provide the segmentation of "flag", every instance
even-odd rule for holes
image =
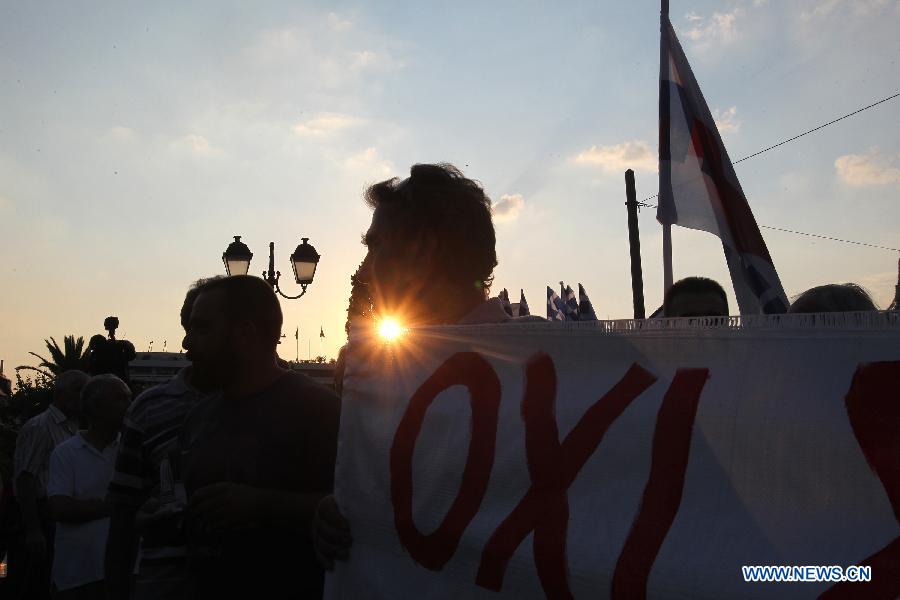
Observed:
[[[565,316],[565,320],[570,321],[579,321],[578,302],[574,292],[570,286],[565,286],[562,297],[561,298],[563,302],[563,309]]]
[[[788,306],[788,301],[771,258],[726,151],[712,116],[666,13],[661,19],[661,47],[659,109],[659,201],[657,220],[664,225],[677,225],[709,232],[718,236],[721,240],[741,314],[784,313]]]
[[[513,316],[512,307],[510,303],[507,289],[504,288],[498,295],[498,297],[504,310],[509,316]]]
[[[298,325],[295,331],[295,340],[299,340],[299,327]]]
[[[550,321],[565,321],[565,315],[562,309],[562,303],[559,297],[553,289],[548,286],[547,289],[547,319]]]
[[[325,338],[324,329],[323,331],[323,326],[320,326],[320,338]]]
[[[520,289],[520,298],[518,316],[520,317],[525,316],[529,316],[530,314],[529,308],[522,289]]]
[[[596,321],[597,319],[596,315],[589,298],[583,286],[579,282],[578,286],[579,290],[579,297],[580,301],[578,305],[578,309],[580,320],[591,321]]]

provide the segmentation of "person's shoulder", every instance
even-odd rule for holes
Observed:
[[[61,456],[71,455],[79,450],[84,445],[80,435],[76,434],[58,444],[52,451],[52,455]]]
[[[27,434],[33,431],[40,426],[44,414],[43,412],[26,420],[22,425],[19,430],[19,435]]]
[[[133,417],[143,414],[147,409],[157,405],[162,401],[169,399],[178,400],[187,395],[192,395],[196,394],[178,375],[167,382],[154,386],[145,390],[139,394],[129,407],[128,413]]]
[[[21,427],[19,431],[19,438],[24,440],[27,439],[34,439],[43,435],[45,437],[49,436],[48,415],[48,411],[46,410],[27,420]]]
[[[340,398],[334,390],[317,382],[303,374],[290,371],[284,375],[279,383],[279,402],[286,405],[294,410],[337,411],[340,406]]]
[[[306,396],[315,397],[320,397],[324,399],[338,399],[336,392],[332,389],[314,380],[308,376],[294,371],[287,371],[282,377],[280,386],[283,390],[295,393],[301,393]]]
[[[190,423],[198,420],[202,420],[217,404],[221,399],[221,393],[212,393],[207,395],[199,397],[193,405],[187,412],[185,416],[184,427]]]

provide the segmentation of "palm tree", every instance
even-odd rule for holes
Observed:
[[[84,339],[80,335],[77,339],[72,335],[64,336],[64,345],[61,349],[53,337],[44,340],[52,360],[49,360],[34,352],[28,352],[40,360],[38,367],[30,366],[18,366],[15,370],[29,370],[36,371],[48,377],[53,378],[65,371],[75,369],[86,370],[88,366],[88,351],[84,347]]]

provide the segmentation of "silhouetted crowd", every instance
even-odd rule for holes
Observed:
[[[323,570],[348,557],[354,539],[332,494],[341,401],[336,392],[284,367],[275,353],[282,329],[282,313],[275,292],[262,280],[248,275],[200,279],[187,291],[180,316],[189,365],[168,382],[141,393],[134,401],[121,373],[92,376],[70,370],[55,378],[52,405],[21,427],[15,453],[15,494],[21,511],[24,533],[9,558],[10,598],[161,599],[240,597],[247,598],[320,598],[323,591]],[[353,278],[348,320],[370,321],[378,314],[402,314],[407,325],[512,323],[541,317],[512,318],[489,292],[497,259],[490,201],[481,187],[450,165],[414,165],[408,179],[390,179],[370,187],[365,197],[374,214],[364,240],[368,253]],[[730,311],[723,287],[708,278],[690,277],[675,283],[666,293],[661,317],[725,317]],[[878,310],[869,295],[857,285],[818,286],[796,297],[789,311],[794,313]],[[334,389],[342,390],[343,368],[340,360]],[[88,429],[78,430],[80,416]]]

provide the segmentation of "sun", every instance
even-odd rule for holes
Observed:
[[[381,320],[378,326],[378,334],[385,342],[392,342],[397,340],[406,330],[394,319],[390,318],[386,318]]]

